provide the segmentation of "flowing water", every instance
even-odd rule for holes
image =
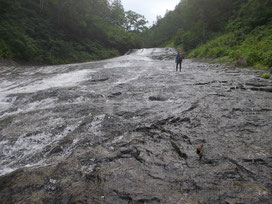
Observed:
[[[131,50],[127,55],[112,59],[79,64],[42,67],[23,67],[1,66],[0,74],[0,203],[107,203],[111,204],[140,203],[263,203],[272,203],[272,81],[260,79],[258,71],[228,67],[223,65],[195,62],[188,59],[183,62],[181,72],[175,72],[175,49],[156,49]],[[200,161],[195,149],[203,143],[203,157]]]

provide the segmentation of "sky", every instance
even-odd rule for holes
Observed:
[[[156,19],[157,16],[159,15],[163,17],[165,14],[166,10],[174,10],[175,6],[181,1],[179,0],[121,0],[122,4],[124,7],[125,11],[131,10],[134,11],[139,14],[144,15],[147,20],[149,21],[148,26],[151,26]]]

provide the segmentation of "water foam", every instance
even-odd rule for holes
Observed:
[[[1,82],[0,87],[0,112],[4,111],[10,108],[14,101],[14,100],[9,98],[8,96],[12,94],[29,93],[34,93],[40,91],[46,90],[51,88],[62,87],[70,87],[78,85],[81,82],[90,78],[91,78],[90,73],[96,72],[93,70],[78,70],[76,71],[75,71],[59,74],[55,76],[46,78],[42,80],[33,80],[35,81],[26,80],[18,82],[17,83],[5,80],[6,81]],[[40,104],[35,105],[35,104],[31,104],[36,107]]]
[[[18,137],[16,141],[14,142],[7,140],[0,142],[0,149],[2,150],[1,154],[0,169],[0,176],[13,171],[19,168],[23,167],[27,167],[38,166],[46,163],[47,158],[51,159],[44,154],[44,159],[39,159],[39,161],[36,161],[35,156],[42,154],[46,146],[52,146],[56,145],[58,141],[65,137],[71,132],[75,130],[80,125],[81,121],[78,122],[72,125],[67,126],[64,131],[57,135],[53,135],[52,133],[48,132],[44,132],[30,135],[28,134],[24,134]],[[62,119],[56,119],[54,120],[52,119],[51,123],[56,125],[63,122]],[[73,146],[77,145],[78,139],[74,139],[72,145]]]

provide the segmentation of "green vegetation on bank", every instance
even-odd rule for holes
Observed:
[[[229,62],[236,63],[242,55],[245,58],[249,66],[253,66],[261,68],[266,68],[272,66],[272,22],[268,26],[261,26],[256,28],[251,32],[241,37],[241,33],[237,32],[232,32],[225,34],[210,41],[191,51],[189,57],[194,57],[201,58],[206,57],[214,59],[217,58],[221,62]]]
[[[234,63],[243,56],[246,60],[248,65],[264,68],[271,67],[272,63],[272,0],[264,0],[262,1],[256,0],[182,0],[173,11],[167,13],[164,18],[158,17],[157,21],[150,30],[145,33],[147,37],[145,42],[147,46],[172,46],[182,50],[189,57],[208,58],[219,59],[220,62],[230,62]]]
[[[105,0],[27,0],[0,0],[0,59],[12,59],[26,62],[37,63],[48,63],[53,64],[77,62],[99,59],[103,59],[119,55],[125,53],[128,49],[141,47],[143,41],[138,33],[146,29],[145,25],[146,21],[144,17],[132,11],[125,12],[120,0],[115,0],[111,1]]]
[[[263,73],[261,77],[265,79],[270,79],[271,75],[268,73],[264,73],[264,75]]]

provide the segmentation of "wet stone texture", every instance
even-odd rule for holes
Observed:
[[[182,63],[182,72],[176,72],[174,63],[175,51],[171,49],[145,49],[131,51],[128,55],[113,59],[88,63],[47,67],[1,67],[0,76],[0,202],[6,204],[13,203],[83,203],[132,204],[136,203],[203,204],[271,203],[272,197],[272,91],[272,81],[260,79],[258,71],[228,67],[221,65],[196,62],[187,59]],[[203,143],[203,157],[200,161],[195,149]]]

